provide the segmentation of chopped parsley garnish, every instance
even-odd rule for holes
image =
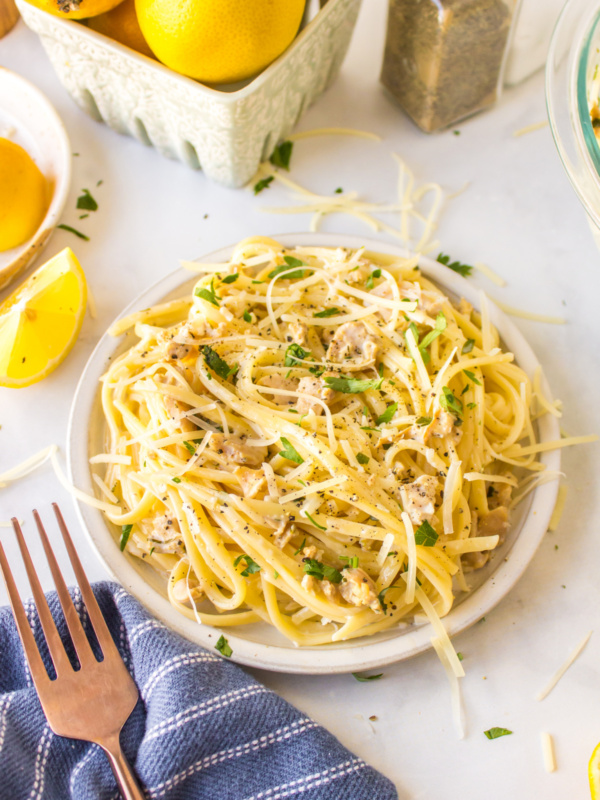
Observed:
[[[440,406],[446,410],[454,414],[458,417],[462,417],[462,402],[454,396],[451,390],[445,385],[442,389],[443,395],[439,398]]]
[[[172,482],[173,482],[177,484],[181,483],[181,478],[179,477],[174,477],[173,479],[172,477]]]
[[[434,546],[438,539],[438,535],[429,522],[425,520],[417,529],[414,534],[415,542],[418,545],[429,547]]]
[[[473,372],[465,369],[463,371],[471,381],[477,385],[482,385],[481,383],[476,377]]]
[[[384,599],[387,592],[391,589],[400,588],[400,587],[396,585],[392,585],[386,588],[385,588],[378,594],[378,598],[384,614],[387,613],[387,604]],[[387,554],[390,555],[392,554]]]
[[[304,537],[302,542],[300,546],[294,553],[294,555],[298,555],[304,548],[306,544],[306,537]]]
[[[353,672],[352,674],[355,679],[360,682],[367,682],[376,680],[380,679],[383,675],[383,673],[376,674],[372,675],[367,675]]]
[[[220,377],[224,380],[226,380],[232,375],[236,373],[239,368],[237,364],[232,367],[225,361],[221,359],[217,352],[208,345],[205,345],[202,351],[206,365],[216,373]]]
[[[254,195],[256,195],[269,186],[272,181],[274,180],[274,176],[269,176],[265,178],[258,181],[254,186]]]
[[[307,512],[305,512],[307,517],[314,526],[323,531],[326,531],[327,529],[326,527],[321,525],[315,521],[313,517]]]
[[[195,445],[192,442],[188,441],[184,441],[183,443],[186,448],[192,455],[195,453],[196,449]]]
[[[463,276],[466,277],[470,275],[473,269],[473,267],[458,261],[451,261],[451,256],[441,253],[439,253],[437,257],[437,261]]]
[[[331,389],[344,393],[351,394],[360,393],[371,389],[378,390],[381,386],[383,381],[382,377],[375,379],[357,379],[345,376],[328,376],[323,379]]]
[[[286,140],[276,146],[269,160],[273,166],[282,168],[289,172],[290,161],[293,148],[293,142]]]
[[[340,556],[340,560],[348,562],[347,567],[343,568],[358,568],[359,564],[359,556]]]
[[[392,404],[388,405],[385,411],[376,419],[375,424],[378,425],[385,424],[391,421],[395,414],[397,410],[398,406],[398,402],[393,402]]]
[[[464,660],[464,654],[463,656],[462,652],[457,652],[457,656],[460,662]]]
[[[339,194],[343,193],[343,188],[341,187],[337,187],[339,188],[336,188],[334,193]]]
[[[88,236],[84,234],[72,227],[68,225],[64,224],[60,224],[55,227],[70,232],[77,236],[79,238],[85,241],[89,241],[90,240]]]
[[[215,293],[213,284],[215,279],[213,278],[210,284],[210,290],[205,288],[197,288],[194,293],[194,295],[208,302],[217,307],[220,305],[218,295]]]
[[[124,551],[132,530],[132,524],[127,525],[123,525],[121,531],[121,535],[119,545],[121,551]]]
[[[419,426],[424,426],[428,425],[432,422],[432,418],[431,417],[421,416],[416,421],[416,425]]]
[[[329,308],[317,313],[313,314],[313,317],[318,318],[328,318],[339,314],[342,312],[338,308],[334,307],[333,308]]]
[[[366,288],[370,290],[374,285],[374,279],[381,277],[381,269],[375,269],[368,277],[366,283]]]
[[[239,277],[239,273],[236,273],[228,275],[222,279],[222,283],[227,284],[231,284],[235,282]]]
[[[237,567],[240,561],[244,560],[246,564],[246,568],[242,571],[241,576],[247,577],[260,571],[262,567],[256,562],[247,554],[243,554],[234,559],[234,567]]]
[[[307,558],[302,560],[304,561],[304,572],[320,580],[328,580],[333,583],[340,583],[342,580],[342,575],[338,570],[333,567],[326,565],[319,561],[314,559]]]
[[[493,739],[501,737],[501,736],[510,735],[514,732],[505,728],[497,727],[493,727],[488,730],[484,731],[484,735],[489,739]]]
[[[284,272],[296,267],[307,267],[309,264],[291,256],[284,256],[284,264],[278,266],[267,275],[271,280]],[[295,279],[300,279],[304,277],[307,271],[304,269],[298,269],[285,275],[284,279],[288,280]]]
[[[295,463],[300,464],[304,463],[304,460],[292,445],[287,438],[281,436],[280,441],[284,448],[280,451],[279,455]]]
[[[302,360],[307,359],[307,357],[311,355],[310,351],[304,350],[301,346],[296,343],[292,343],[286,348],[284,366],[289,367],[300,365]]]
[[[274,574],[274,579],[277,580],[279,576],[279,574],[275,569]]]
[[[90,193],[88,189],[82,189],[82,193],[77,199],[76,208],[87,211],[95,211],[98,209],[98,205],[96,201]]]
[[[245,322],[250,323],[252,322],[252,317],[246,308],[243,313],[243,318]]]
[[[227,639],[222,635],[221,635],[214,648],[221,653],[225,658],[230,658],[233,652],[229,644]]]
[[[467,404],[467,408],[471,410],[472,410],[477,407],[477,403],[476,402],[472,402]]]
[[[360,452],[356,454],[356,458],[359,464],[364,465],[365,465],[369,462],[370,458],[361,452]]]
[[[419,344],[419,349],[424,357],[425,361],[424,350],[447,328],[447,321],[444,314],[440,311],[436,317],[435,328],[428,333]]]
[[[475,343],[475,339],[467,339],[461,351],[461,354],[467,354],[471,352],[472,352]]]

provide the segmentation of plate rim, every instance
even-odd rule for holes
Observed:
[[[73,497],[76,512],[89,543],[109,573],[151,613],[168,627],[195,644],[212,649],[221,632],[226,636],[233,650],[232,660],[244,665],[278,672],[298,674],[339,674],[378,668],[410,658],[431,649],[431,629],[429,625],[420,626],[401,635],[373,642],[359,640],[341,648],[287,648],[256,642],[236,636],[233,627],[223,629],[200,625],[176,612],[167,599],[158,594],[133,566],[133,557],[121,555],[101,512]],[[497,605],[522,577],[546,533],[558,492],[558,481],[550,481],[532,491],[530,507],[507,559],[499,564],[487,580],[443,619],[443,624],[451,637],[469,628]],[[98,389],[98,380],[120,340],[105,332],[92,352],[80,377],[70,410],[67,434],[67,465],[71,483],[84,491],[94,493],[88,459],[89,420]],[[272,236],[285,247],[302,246],[356,247],[365,246],[372,251],[406,257],[412,254],[404,248],[367,237],[325,233],[291,233]],[[491,319],[521,367],[531,376],[539,362],[527,340],[510,319],[487,297]],[[117,316],[118,320],[139,308],[148,307],[193,278],[190,272],[181,268],[164,276],[142,292]],[[425,256],[419,255],[419,265],[436,283],[477,304],[481,291],[461,276]],[[560,438],[558,421],[552,416],[546,415],[540,419],[540,440]],[[196,261],[213,263],[226,259],[237,243],[202,255]],[[541,458],[549,470],[560,470],[560,450],[544,452]],[[544,378],[543,388],[548,394],[549,390]]]

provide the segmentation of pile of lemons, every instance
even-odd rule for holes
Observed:
[[[208,84],[230,84],[252,77],[264,69],[289,46],[297,34],[304,10],[305,0],[29,0],[35,5],[53,14],[74,19],[85,19],[89,27],[145,55],[156,58],[174,71]]]

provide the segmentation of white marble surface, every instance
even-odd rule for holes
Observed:
[[[559,531],[548,535],[520,584],[485,620],[455,639],[468,676],[462,681],[469,734],[459,742],[452,728],[447,681],[434,654],[388,668],[380,682],[358,683],[350,676],[312,678],[260,673],[259,678],[332,730],[342,742],[395,781],[401,800],[506,800],[542,796],[548,800],[587,797],[587,759],[600,737],[600,587],[598,558],[600,446],[593,445],[563,454],[569,494]],[[301,120],[300,129],[335,125],[365,128],[384,136],[380,144],[355,139],[317,138],[297,143],[292,175],[315,190],[354,189],[373,201],[394,200],[397,175],[389,154],[395,150],[405,158],[420,180],[434,179],[451,191],[469,187],[445,206],[438,233],[443,250],[462,260],[487,262],[509,281],[506,289],[497,289],[480,277],[473,279],[503,301],[539,312],[566,316],[567,326],[554,326],[518,321],[545,366],[550,383],[565,404],[564,428],[574,434],[597,432],[600,389],[599,323],[600,260],[582,211],[558,161],[548,127],[515,139],[513,131],[545,119],[542,74],[506,93],[497,108],[457,126],[461,133],[424,136],[399,112],[377,83],[385,21],[384,0],[365,0],[350,52],[338,82]],[[250,235],[307,230],[308,217],[266,215],[260,206],[288,202],[285,191],[274,187],[255,198],[249,190],[228,190],[208,183],[205,177],[99,125],[80,112],[58,82],[37,39],[20,24],[0,44],[0,64],[21,73],[45,92],[65,122],[75,152],[73,185],[63,220],[91,235],[87,243],[58,230],[45,253],[50,256],[69,244],[80,258],[97,301],[98,319],[86,318],[78,344],[64,365],[40,385],[19,391],[0,389],[0,472],[49,443],[64,445],[69,407],[77,379],[98,337],[125,304],[184,258],[191,258]],[[0,493],[0,521],[15,515],[24,519],[47,589],[51,583],[35,539],[29,510],[35,505],[47,515],[51,500],[60,501],[75,532],[76,520],[73,504],[48,467]],[[596,630],[586,650],[552,694],[541,704],[532,698],[588,630]],[[542,729],[555,736],[558,772],[544,772],[539,738]],[[74,201],[84,186],[98,199],[99,212],[79,222]],[[86,569],[94,580],[106,576],[81,534],[76,534]],[[327,218],[324,231],[369,233],[357,220]],[[482,732],[493,725],[513,729],[514,735],[489,742]],[[12,560],[17,558],[11,532],[0,533]]]

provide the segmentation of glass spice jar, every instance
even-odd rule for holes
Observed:
[[[493,104],[499,96],[506,52],[516,0],[389,0],[387,34],[381,81],[420,128],[427,132],[440,130]]]

